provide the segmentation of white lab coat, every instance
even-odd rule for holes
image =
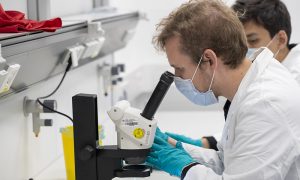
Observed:
[[[187,144],[183,144],[184,149],[195,159],[202,164],[192,167],[186,174],[184,180],[290,180],[300,180],[300,87],[289,72],[278,61],[273,58],[273,54],[268,48],[261,48],[255,55],[256,58],[243,79],[232,102],[223,131],[221,141],[218,142],[219,151],[215,151],[210,149],[206,149]]]
[[[292,48],[286,57],[282,62],[283,65],[288,69],[299,84],[300,84],[300,46],[299,44]]]

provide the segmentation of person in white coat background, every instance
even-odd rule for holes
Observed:
[[[239,14],[239,18],[243,25],[246,34],[247,40],[248,51],[246,56],[249,57],[257,50],[261,47],[267,46],[274,54],[274,58],[281,62],[292,74],[296,81],[300,84],[300,44],[290,44],[290,39],[292,31],[291,20],[290,14],[285,4],[279,0],[238,0],[233,4],[232,9]],[[207,136],[200,139],[192,139],[185,135],[176,134],[167,132],[166,135],[179,141],[198,146],[217,150],[217,139],[212,136]],[[225,119],[230,107],[230,103],[228,100],[224,106]]]
[[[281,179],[290,180],[300,179],[300,86],[289,71],[276,60],[272,51],[264,47],[257,50],[250,60],[246,58],[247,44],[245,33],[236,13],[221,1],[215,0],[193,0],[182,5],[161,21],[157,28],[158,33],[153,40],[157,48],[166,52],[170,64],[175,70],[175,84],[178,90],[191,101],[199,105],[209,105],[218,102],[218,96],[225,96],[231,103],[221,140],[218,144],[218,151],[195,146],[175,140],[171,141],[160,133],[156,135],[152,150],[147,159],[148,163],[155,167],[186,180],[207,179],[254,180],[260,180],[264,179],[277,180]]]
[[[290,39],[292,31],[290,14],[287,8],[283,2],[279,0],[237,0],[232,7],[232,9],[240,14],[239,18],[243,25],[246,34],[248,45],[249,50],[247,56],[249,56],[259,48],[264,46],[268,46],[271,51],[275,54],[274,57],[276,59],[280,62],[291,72],[293,76],[297,81],[300,85],[300,44],[290,44]]]

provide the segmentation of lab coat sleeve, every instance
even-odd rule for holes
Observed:
[[[223,170],[222,154],[220,151],[216,151],[212,149],[208,149],[192,145],[186,143],[182,143],[183,147],[188,154],[194,159],[201,164],[211,169],[216,173],[218,174],[222,174]]]
[[[289,165],[293,160],[288,158],[288,154],[293,151],[293,142],[285,123],[284,124],[285,118],[284,114],[277,105],[272,102],[262,101],[257,101],[257,103],[253,103],[243,106],[243,110],[236,115],[236,121],[233,129],[230,129],[235,132],[230,134],[234,137],[228,137],[228,142],[225,143],[224,148],[224,171],[220,175],[218,169],[214,169],[222,164],[217,153],[201,149],[192,148],[188,145],[184,145],[185,149],[194,157],[198,159],[200,164],[193,167],[187,172],[184,180],[230,180],[254,180],[268,180],[281,179],[285,176],[284,171],[289,169]]]
[[[215,174],[215,172],[213,170],[206,167],[202,165],[199,165],[192,167],[188,172],[185,177],[184,180],[208,180],[206,179],[213,180],[222,180],[222,176],[220,175]]]

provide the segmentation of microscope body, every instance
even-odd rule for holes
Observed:
[[[79,94],[72,97],[73,103],[74,133],[74,144],[75,166],[75,174],[76,180],[110,180],[116,177],[149,177],[152,171],[151,167],[144,165],[138,165],[142,162],[144,162],[150,150],[149,148],[143,149],[120,149],[117,145],[107,146],[102,146],[98,147],[98,127],[97,96],[88,94]],[[132,165],[125,165],[124,161],[127,162]]]
[[[153,117],[174,79],[174,75],[169,72],[165,72],[161,77],[159,82],[142,112],[138,109],[132,108],[128,101],[120,101],[108,111],[108,114],[115,124],[117,135],[117,145],[113,146],[102,146],[98,147],[98,119],[97,96],[89,94],[79,94],[72,97],[73,108],[74,130],[74,143],[75,165],[75,172],[76,180],[110,180],[116,177],[149,177],[152,171],[151,167],[143,164],[149,153],[154,140],[157,122]]]
[[[118,148],[123,149],[146,149],[151,148],[154,140],[157,124],[157,120],[149,120],[141,116],[141,110],[131,107],[128,101],[123,100],[119,102],[108,111],[108,115],[115,124],[117,133],[117,140]]]

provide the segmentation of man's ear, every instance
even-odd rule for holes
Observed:
[[[208,61],[212,69],[215,69],[217,64],[217,56],[213,50],[209,49],[205,49],[203,55],[203,61]]]
[[[281,49],[282,49],[288,46],[288,37],[285,31],[284,30],[280,30],[277,35],[278,41],[278,48]]]

